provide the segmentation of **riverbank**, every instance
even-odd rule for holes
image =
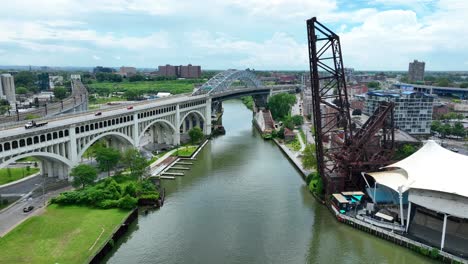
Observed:
[[[49,205],[42,214],[31,217],[0,239],[0,263],[84,263],[100,249],[107,241],[115,229],[130,212],[118,209],[109,209],[105,210],[79,206],[67,206]]]
[[[352,263],[433,263],[428,259],[373,236],[365,234],[346,225],[338,223],[326,208],[318,204],[310,194],[299,172],[285,156],[274,142],[263,140],[251,123],[252,113],[238,101],[227,101],[222,103],[224,108],[223,125],[226,129],[226,135],[213,138],[196,157],[196,161],[183,161],[193,164],[184,176],[162,182],[167,194],[163,210],[150,210],[148,214],[139,215],[138,225],[132,225],[128,233],[115,248],[106,261],[110,264],[144,263],[200,263],[209,264],[224,263],[228,264],[245,263],[325,263],[329,264]]]

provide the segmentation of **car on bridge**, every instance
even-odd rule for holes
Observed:
[[[128,105],[127,110],[132,110],[133,108],[133,106],[129,106]]]
[[[102,114],[102,112],[97,112],[96,111],[95,116],[101,116]]]

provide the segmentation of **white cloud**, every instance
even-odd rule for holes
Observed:
[[[31,44],[23,44],[42,41],[55,42],[69,42],[71,47],[77,45],[83,42],[97,46],[107,48],[118,48],[131,50],[152,49],[163,49],[169,47],[169,35],[165,32],[157,32],[144,36],[118,36],[110,32],[102,34],[90,29],[69,28],[63,26],[83,24],[77,21],[57,21],[49,23],[37,22],[0,21],[0,28],[3,28],[2,36],[0,42],[8,42],[20,44],[23,47],[32,49],[36,47]]]
[[[97,56],[98,55],[94,55],[91,57],[95,60],[101,60],[101,57]]]
[[[454,8],[448,1],[441,1],[436,12],[428,16],[418,18],[417,14],[413,11],[405,10],[392,10],[379,12],[366,18],[363,24],[355,27],[347,32],[339,34],[342,40],[343,53],[346,61],[354,62],[355,65],[349,65],[362,69],[374,69],[378,68],[397,69],[403,69],[407,67],[408,62],[414,59],[425,60],[427,69],[453,69],[455,65],[460,65],[467,55],[464,51],[468,49],[468,29],[464,21],[468,14],[468,3],[463,5],[458,2],[458,8]],[[435,55],[445,54],[458,54],[454,61],[454,65],[437,65],[429,60]]]
[[[274,68],[278,69],[294,67],[299,68],[307,65],[307,56],[303,56],[307,53],[307,46],[296,41],[293,37],[281,32],[274,33],[271,38],[261,42],[249,41],[236,39],[225,34],[219,34],[215,35],[205,31],[199,31],[188,34],[195,48],[197,48],[208,55],[232,55],[239,58],[228,63],[240,67],[248,67],[260,69],[270,69]]]

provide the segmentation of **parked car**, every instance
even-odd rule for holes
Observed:
[[[34,206],[27,206],[29,207],[24,207],[23,210],[24,214],[25,213],[32,211],[34,208]]]
[[[99,116],[102,115],[102,112],[97,112],[96,111],[95,116]]]
[[[133,106],[129,106],[128,105],[127,110],[132,110],[133,108]]]

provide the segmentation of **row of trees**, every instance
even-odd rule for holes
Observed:
[[[453,125],[449,123],[443,123],[437,120],[432,122],[431,127],[431,131],[439,133],[442,137],[451,136],[449,135],[463,138],[467,136],[467,133],[462,123],[460,122],[455,122]]]

